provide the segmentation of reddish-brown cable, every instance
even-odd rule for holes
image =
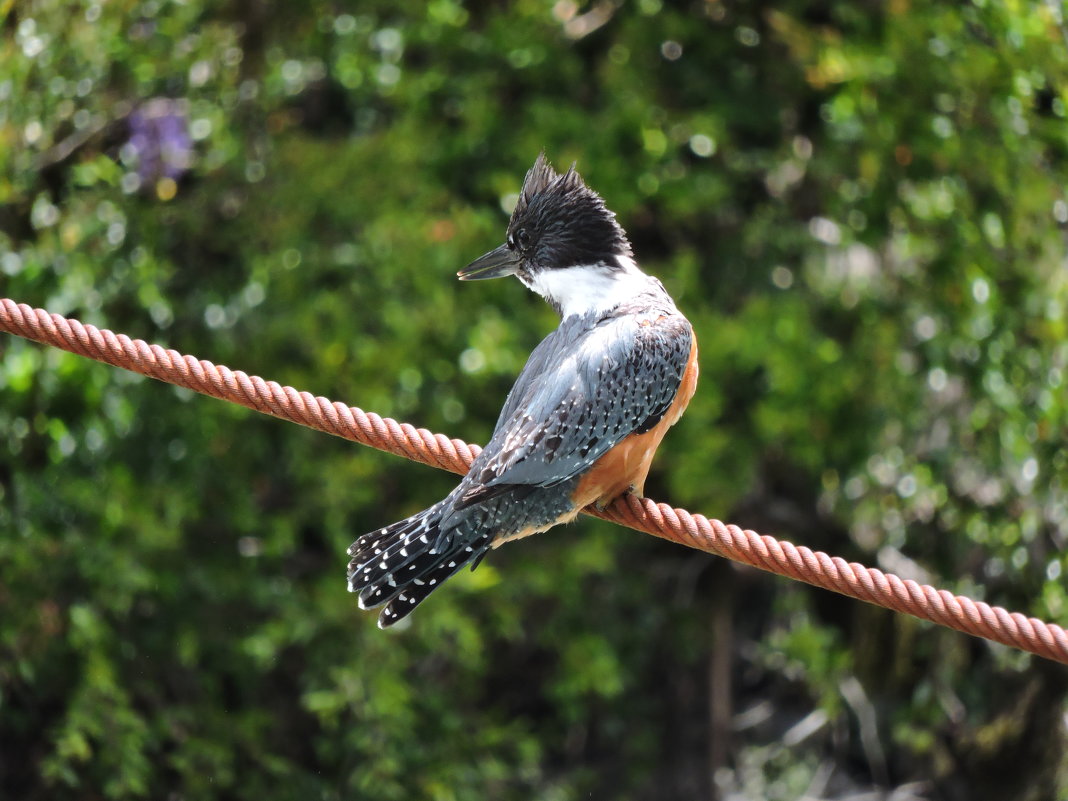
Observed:
[[[961,631],[1068,664],[1068,634],[1061,626],[980,602],[844,560],[646,499],[625,495],[601,513],[590,508],[589,513],[650,534]],[[335,402],[169,350],[6,299],[0,299],[0,330],[116,366],[414,460],[463,474],[481,449],[472,445]]]

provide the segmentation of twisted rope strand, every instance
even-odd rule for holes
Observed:
[[[1068,664],[1068,634],[1061,626],[976,601],[836,557],[647,499],[626,495],[602,511],[586,509],[589,514],[684,545],[970,634]],[[269,381],[90,325],[0,298],[0,330],[122,368],[429,465],[464,474],[481,449],[473,445]]]

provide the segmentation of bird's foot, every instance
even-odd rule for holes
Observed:
[[[626,495],[632,495],[639,499],[643,497],[643,487],[636,484],[631,484],[618,496],[601,498],[597,500],[593,504],[598,511],[602,512],[618,498],[622,498]]]

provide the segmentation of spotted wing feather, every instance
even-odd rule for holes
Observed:
[[[576,339],[559,338],[568,344],[566,355],[557,352],[560,345],[549,337],[532,356],[508,399],[494,435],[468,477],[463,504],[474,503],[498,493],[498,488],[519,485],[552,486],[579,474],[628,435],[649,430],[665,414],[677,394],[690,352],[692,332],[687,321],[678,315],[666,315],[652,321],[629,315],[599,321]]]

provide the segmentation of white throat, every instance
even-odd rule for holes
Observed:
[[[577,314],[602,313],[649,289],[651,280],[629,256],[615,256],[621,269],[614,269],[602,264],[574,266],[566,268],[541,270],[523,282],[532,290],[560,309],[562,319]]]

